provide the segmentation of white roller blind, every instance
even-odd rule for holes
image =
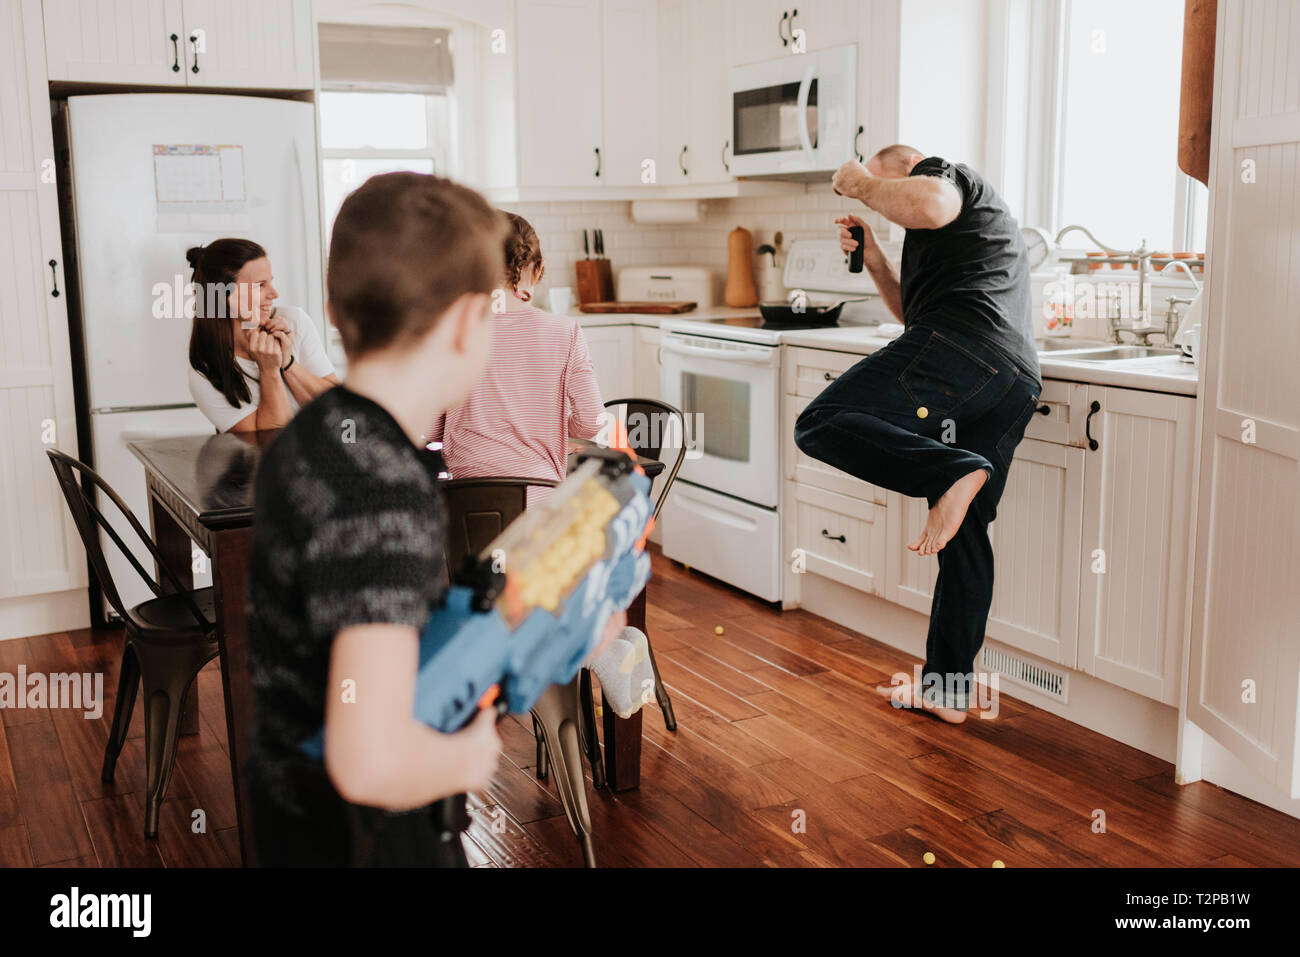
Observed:
[[[452,86],[454,77],[449,31],[445,29],[366,26],[322,23],[318,25],[321,83],[322,90],[384,90],[444,95]]]

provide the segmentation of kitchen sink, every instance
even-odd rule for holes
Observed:
[[[1181,350],[1176,348],[1136,345],[1120,345],[1105,347],[1055,351],[1053,357],[1074,361],[1096,362],[1120,360],[1155,358],[1181,355]]]
[[[1051,338],[1035,340],[1038,353],[1065,351],[1078,351],[1085,348],[1104,348],[1108,346],[1104,342],[1064,338]]]

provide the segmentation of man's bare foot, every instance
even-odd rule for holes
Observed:
[[[926,703],[921,690],[916,688],[907,674],[901,672],[893,676],[893,683],[886,685],[877,685],[875,691],[884,697],[891,698],[895,707],[922,710],[950,724],[961,724],[966,720],[968,712]]]
[[[906,547],[923,556],[936,553],[948,543],[960,528],[970,504],[988,479],[988,473],[983,469],[978,469],[957,480],[943,495],[929,512],[926,524],[919,538]]]

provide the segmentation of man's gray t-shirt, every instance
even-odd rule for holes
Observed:
[[[975,338],[1003,353],[1034,379],[1041,382],[1031,316],[1031,293],[1027,252],[1016,220],[990,185],[972,168],[930,156],[914,166],[911,176],[936,176],[953,184],[962,196],[962,210],[954,221],[938,229],[907,229],[902,252],[900,283],[904,325],[954,331]]]

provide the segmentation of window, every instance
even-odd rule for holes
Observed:
[[[1009,186],[1009,200],[1021,200],[1023,222],[1046,227],[1053,233],[1068,224],[1081,223],[1103,241],[1121,249],[1136,248],[1144,238],[1151,251],[1205,251],[1207,188],[1183,174],[1176,165],[1184,0],[1035,0],[1013,4],[1021,19],[1011,23],[1005,142],[1009,151],[1025,151],[1024,163],[1008,162],[1025,180]],[[1016,124],[1044,130],[1043,135],[1025,135]]]
[[[374,174],[402,170],[450,175],[456,171],[453,131],[452,65],[448,30],[321,24],[319,28],[321,84],[318,106],[321,146],[324,213],[327,242],[337,210],[347,195]]]

